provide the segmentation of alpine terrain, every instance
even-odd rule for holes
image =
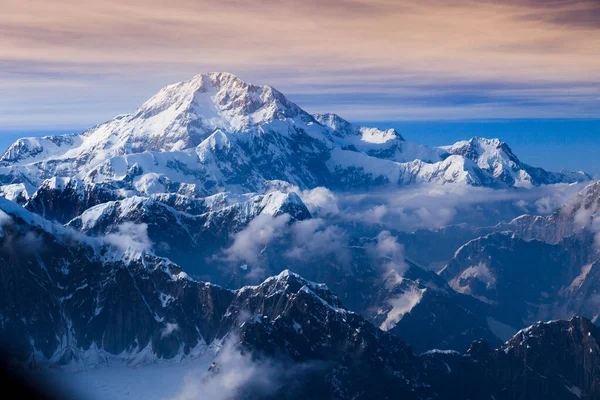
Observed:
[[[600,391],[600,184],[583,172],[552,172],[523,163],[503,141],[476,137],[447,146],[433,147],[407,141],[399,132],[355,125],[334,114],[309,114],[272,87],[249,84],[229,73],[206,73],[162,89],[132,113],[117,116],[82,133],[17,139],[0,157],[0,341],[12,368],[78,377],[115,369],[185,368],[196,360],[208,360],[199,375],[191,375],[184,388],[172,388],[172,399],[194,399],[194,393],[219,393],[227,398],[442,399],[599,399]],[[156,393],[131,393],[137,398],[159,398]]]

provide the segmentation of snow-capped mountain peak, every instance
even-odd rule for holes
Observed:
[[[493,164],[495,160],[503,160],[507,162],[512,162],[515,166],[520,163],[519,159],[515,156],[509,146],[504,142],[497,138],[489,139],[485,138],[474,137],[464,141],[460,141],[450,146],[445,147],[451,154],[458,154],[477,162],[480,166],[485,168]]]
[[[262,86],[250,84],[245,82],[233,74],[221,72],[215,72],[198,75],[189,80],[170,85],[164,88],[140,107],[131,118],[151,119],[160,114],[167,113],[186,120],[181,122],[190,124],[194,127],[202,127],[209,132],[216,129],[221,129],[227,132],[237,132],[277,119],[293,118],[300,115],[310,118],[301,108],[288,100],[280,92],[269,86]]]
[[[312,121],[312,117],[272,87],[248,84],[234,75],[227,73],[208,73],[195,76],[189,80],[170,85],[162,89],[133,113],[120,117],[91,129],[83,134],[86,144],[86,150],[93,148],[95,152],[108,151],[113,154],[133,153],[145,151],[175,151],[195,147],[217,130],[234,133],[250,130],[272,121],[298,117],[305,122]]]
[[[392,128],[384,130],[354,125],[337,115],[332,113],[326,113],[324,114],[313,114],[314,118],[321,124],[327,127],[332,131],[332,135],[342,138],[357,138],[364,143],[379,144],[383,144],[392,141],[406,141],[396,130]]]
[[[444,146],[440,148],[447,151],[451,154],[460,156],[471,160],[482,170],[490,174],[493,178],[510,186],[526,186],[585,180],[590,178],[584,173],[553,173],[545,171],[540,168],[536,168],[526,164],[519,160],[508,145],[504,142],[496,138],[491,139],[474,137],[468,140],[460,141],[450,146]]]

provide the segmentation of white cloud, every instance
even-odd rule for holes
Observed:
[[[349,262],[350,258],[348,246],[348,236],[343,229],[321,218],[314,218],[290,223],[290,216],[285,214],[275,217],[261,214],[251,221],[246,228],[236,234],[232,245],[223,251],[226,261],[249,263],[243,268],[249,270],[246,278],[255,280],[264,278],[268,271],[268,260],[260,260],[260,256],[268,246],[276,243],[281,247],[281,251],[288,259],[305,260],[310,258],[333,255],[342,263]]]
[[[306,205],[310,212],[314,215],[326,216],[336,214],[339,212],[338,200],[335,194],[325,187],[318,187],[311,190],[305,190],[300,193],[300,197]]]
[[[388,313],[384,322],[380,325],[380,329],[387,331],[395,327],[405,314],[411,311],[421,300],[425,289],[412,288],[412,289],[405,292],[395,297],[388,299],[387,302],[392,308]]]
[[[332,254],[342,263],[348,263],[350,260],[350,253],[348,247],[348,236],[346,232],[338,226],[329,224],[327,221],[319,218],[314,218],[309,220],[299,221],[291,226],[292,243],[291,248],[286,253],[287,257],[295,259],[305,259],[317,257],[321,257]]]
[[[148,250],[152,247],[152,243],[149,238],[147,231],[147,224],[144,223],[138,224],[131,222],[124,222],[117,227],[117,231],[106,235],[103,240],[111,245],[122,251],[129,251],[127,250],[140,251]]]
[[[258,264],[254,264],[256,265],[251,266],[248,272],[245,276],[246,280],[250,282],[257,282],[264,280],[267,276],[267,268],[264,266]]]
[[[184,386],[172,400],[196,400],[200,399],[223,400],[235,399],[239,396],[241,391],[251,385],[256,392],[265,395],[271,393],[279,387],[277,379],[278,370],[268,363],[254,362],[248,354],[244,355],[235,346],[236,339],[230,338],[219,351],[211,370],[199,376],[194,373],[186,377]]]
[[[249,223],[247,227],[235,235],[233,244],[228,248],[224,250],[226,259],[232,262],[246,262],[254,265],[258,269],[258,260],[261,253],[272,241],[280,237],[285,233],[285,229],[290,219],[289,214],[284,214],[274,217],[264,214],[260,214]]]
[[[582,185],[557,185],[537,187],[525,189],[520,188],[510,189],[494,189],[461,185],[442,185],[422,184],[357,194],[336,194],[340,210],[339,217],[349,222],[357,221],[370,225],[382,225],[386,227],[408,231],[422,228],[427,229],[438,229],[453,223],[473,222],[485,225],[509,220],[524,213],[545,214],[553,211],[560,207],[575,193],[581,189]]]
[[[180,329],[177,323],[166,323],[166,325],[164,329],[162,330],[161,334],[161,338],[164,338],[169,336],[174,332]]]
[[[379,265],[381,266],[383,278],[386,280],[386,283],[390,288],[398,283],[402,281],[402,277],[408,268],[408,265],[405,260],[404,251],[404,246],[398,242],[396,237],[392,235],[389,231],[382,231],[376,236],[374,245],[370,248],[371,256],[377,260],[381,260]]]
[[[379,204],[381,205],[376,205],[370,208],[365,211],[360,213],[354,214],[356,219],[365,222],[369,224],[380,224],[384,223],[383,218],[389,214],[388,206],[384,204]],[[401,209],[396,210],[395,214],[400,215],[404,209],[400,208]]]
[[[289,379],[300,380],[303,374],[310,372],[322,367],[322,363],[313,362],[289,364],[275,359],[262,357],[257,359],[252,357],[251,353],[241,351],[237,346],[239,339],[234,335],[228,338],[223,346],[219,351],[210,369],[204,373],[192,372],[186,377],[184,385],[179,391],[177,395],[169,400],[196,400],[200,399],[221,400],[227,400],[241,398],[262,398],[271,396],[284,387]]]

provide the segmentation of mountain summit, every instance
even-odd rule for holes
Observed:
[[[133,123],[139,130],[132,132],[132,136],[151,137],[160,138],[153,147],[145,149],[155,151],[178,150],[198,145],[211,134],[217,130],[233,133],[241,132],[272,121],[299,117],[307,122],[312,122],[312,117],[295,104],[286,99],[285,96],[270,86],[260,86],[247,83],[232,74],[216,72],[198,75],[189,80],[164,87],[135,112],[125,118],[126,123]]]

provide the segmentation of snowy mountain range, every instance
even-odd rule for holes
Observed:
[[[296,389],[288,393],[274,387],[247,398],[389,398],[393,397],[450,399],[593,398],[600,395],[600,338],[596,324],[600,286],[599,183],[592,183],[554,209],[550,199],[591,179],[584,172],[550,172],[525,164],[499,139],[474,138],[438,148],[407,142],[397,131],[356,126],[333,114],[309,114],[272,87],[251,85],[228,73],[208,73],[164,88],[134,112],[116,117],[81,134],[19,139],[0,156],[0,338],[20,364],[80,370],[119,363],[135,366],[187,360],[235,344],[235,352],[303,373],[277,378]],[[477,224],[475,218],[433,229],[405,230],[387,227],[385,221],[412,217],[426,220],[470,212],[490,215],[491,224]],[[436,201],[433,207],[390,202],[363,211],[351,206],[369,195],[390,200],[409,188],[408,200],[422,189]],[[459,193],[465,206],[448,210],[440,193]],[[214,379],[226,366],[218,354],[205,379]],[[529,212],[525,199],[548,210],[538,215]],[[536,320],[565,319],[545,325]]]
[[[338,116],[330,114],[310,115],[273,88],[249,84],[228,73],[210,73],[196,76],[190,80],[165,87],[133,113],[116,117],[81,134],[20,139],[8,148],[0,158],[0,178],[5,196],[14,199],[31,197],[46,179],[63,177],[81,181],[83,185],[95,185],[121,193],[147,195],[166,192],[195,197],[203,197],[226,191],[237,193],[264,191],[274,181],[284,181],[304,189],[319,186],[343,189],[389,184],[406,184],[427,182],[464,184],[490,187],[535,185],[583,180],[588,178],[584,173],[551,173],[523,164],[502,141],[476,138],[450,146],[435,148],[408,142],[393,129],[385,130],[354,126]]]

